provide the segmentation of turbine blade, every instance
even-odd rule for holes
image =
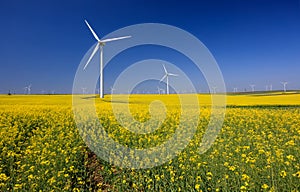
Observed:
[[[99,44],[98,42],[94,49],[87,62],[85,66],[84,65],[84,70],[85,70],[91,60],[99,48]]]
[[[160,82],[164,80],[167,76],[167,74],[165,74],[160,81]]]
[[[99,42],[100,40],[97,35],[91,27],[87,21],[86,19],[85,22],[92,33],[95,39]]]
[[[168,73],[169,76],[179,76],[176,74]]]
[[[132,36],[124,36],[122,37],[113,38],[101,40],[100,42],[106,43],[107,42],[119,40],[129,38]]]
[[[166,74],[168,74],[168,73],[164,64],[163,63],[163,67]]]

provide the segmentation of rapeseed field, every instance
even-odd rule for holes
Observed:
[[[82,138],[74,120],[74,114],[72,110],[72,95],[25,95],[0,96],[0,191],[149,191],[300,191],[300,94],[294,93],[283,94],[279,92],[274,94],[232,95],[227,95],[227,107],[224,122],[216,140],[209,150],[202,154],[198,150],[203,135],[210,120],[211,108],[211,100],[210,95],[197,95],[200,106],[200,115],[196,131],[186,147],[174,158],[158,166],[145,169],[121,168],[105,161],[95,155],[88,147]],[[131,95],[129,99],[129,106],[132,116],[140,122],[145,122],[150,119],[149,105],[154,101],[159,100],[164,104],[167,111],[165,119],[158,129],[148,134],[135,134],[120,125],[114,115],[111,105],[111,97],[107,96],[102,100],[89,95],[82,95],[81,99],[94,99],[96,111],[101,123],[109,136],[122,145],[134,148],[147,148],[157,146],[170,138],[176,130],[181,115],[179,98],[175,95]],[[118,105],[128,105],[123,102],[123,95],[116,96]],[[190,115],[195,108],[190,107]]]

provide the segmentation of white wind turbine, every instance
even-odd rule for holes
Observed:
[[[256,85],[252,84],[250,86],[252,90],[253,93],[255,90],[255,86]]]
[[[86,92],[87,88],[83,87],[80,89],[82,89],[82,93],[83,95],[87,93]]]
[[[213,92],[213,94],[216,94],[217,87],[215,85],[213,88],[212,86]]]
[[[165,90],[160,88],[161,87],[157,87],[158,91],[158,94],[164,94]]]
[[[160,92],[160,88],[158,87],[157,86],[158,94],[162,94]]]
[[[24,94],[27,94],[27,87],[22,88],[24,89]]]
[[[110,87],[111,94],[113,94],[113,93],[116,89],[112,87]]]
[[[103,48],[105,44],[105,43],[109,42],[124,39],[132,37],[130,36],[125,36],[121,37],[113,38],[108,39],[100,40],[97,35],[93,30],[87,21],[85,19],[85,22],[92,33],[94,37],[97,41],[98,42],[94,49],[85,66],[84,67],[85,70],[91,60],[94,56],[95,54],[99,49],[100,47],[100,98],[103,98],[104,96],[103,75]]]
[[[286,85],[289,83],[287,82],[282,82],[280,83],[284,86],[283,87],[284,92],[286,92]]]
[[[31,83],[28,87],[28,94],[31,94],[31,85],[32,87]]]
[[[166,80],[167,90],[167,94],[169,94],[169,76],[179,76],[176,74],[168,73],[168,72],[165,67],[163,64],[163,66],[165,74],[160,81],[160,82],[164,80],[165,78]]]
[[[25,94],[28,93],[26,94],[31,94],[31,84],[26,87],[24,87],[25,93]]]

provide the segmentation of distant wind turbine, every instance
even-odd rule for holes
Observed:
[[[111,93],[112,95],[115,90],[115,88],[111,87],[110,88]]]
[[[233,93],[235,93],[239,92],[238,91],[237,87],[236,89],[235,87],[233,91],[235,92]]]
[[[24,89],[24,94],[27,94],[27,87],[22,88]]]
[[[167,94],[169,94],[169,76],[179,76],[176,74],[168,73],[168,72],[165,66],[163,65],[164,70],[165,74],[160,81],[160,82],[164,80],[165,78],[166,80],[167,90]]]
[[[215,85],[213,88],[212,86],[213,92],[213,94],[216,94],[217,87]]]
[[[281,82],[281,83],[283,86],[283,91],[286,92],[286,84],[287,86],[288,82]]]
[[[24,87],[24,93],[27,94],[25,93],[30,94],[31,94],[31,84],[26,87]]]
[[[82,94],[85,94],[86,93],[86,89],[88,89],[84,87],[80,88],[82,89]]]
[[[253,93],[255,90],[255,86],[256,85],[252,84],[250,86],[252,90]]]
[[[102,40],[101,41],[97,35],[86,20],[85,21],[85,22],[88,27],[92,33],[94,37],[97,41],[98,42],[92,53],[89,58],[85,66],[84,67],[85,70],[86,68],[97,51],[100,49],[100,98],[102,98],[104,97],[104,93],[103,74],[103,48],[106,43],[109,42],[124,39],[132,37],[130,36],[126,36],[114,38],[106,39]]]
[[[32,87],[31,83],[28,87],[28,94],[31,94],[31,85]]]
[[[165,92],[165,90],[160,88],[161,87],[157,87],[158,91],[158,94],[164,94]]]

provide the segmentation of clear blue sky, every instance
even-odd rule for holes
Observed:
[[[0,93],[7,93],[9,89],[14,89],[18,92],[23,92],[23,87],[32,83],[32,92],[40,93],[42,89],[46,91],[52,90],[70,93],[72,89],[73,78],[80,61],[86,52],[95,42],[85,24],[83,19],[88,19],[100,37],[120,28],[130,25],[149,22],[170,24],[183,29],[194,35],[206,45],[216,59],[222,71],[226,85],[230,92],[235,86],[241,90],[250,90],[249,84],[255,84],[257,89],[264,90],[267,84],[272,84],[274,89],[281,89],[280,81],[289,81],[288,89],[300,89],[300,0],[220,0],[192,1],[156,0],[148,1],[130,0],[126,1],[118,0],[76,1],[78,0],[66,1],[51,0],[47,1],[18,1],[0,0],[0,9]],[[116,64],[114,69],[105,68],[107,76],[113,71],[121,71]],[[106,87],[110,86],[113,79],[106,78]],[[135,59],[146,59],[141,56]],[[199,86],[201,90],[206,89]]]

